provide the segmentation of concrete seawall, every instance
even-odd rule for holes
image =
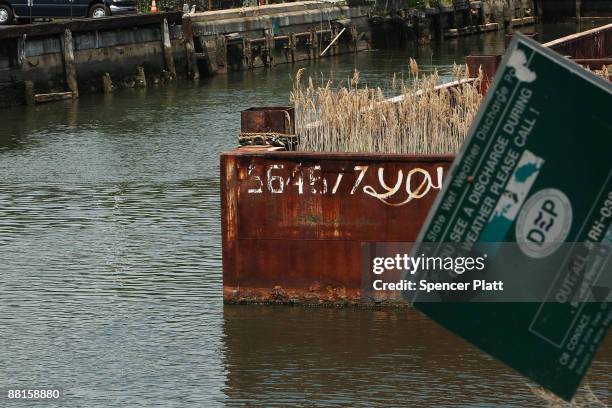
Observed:
[[[66,22],[6,27],[0,30],[0,92],[2,96],[0,106],[8,106],[26,102],[31,103],[78,97],[80,92],[109,91],[113,88],[145,86],[147,82],[153,82],[173,79],[178,74],[186,73],[186,55],[181,26],[182,18],[180,13],[161,13],[138,16],[131,16],[94,20],[75,20]],[[164,36],[169,39],[164,45]]]
[[[363,50],[368,48],[370,43],[368,15],[371,10],[367,7],[349,7],[343,4],[318,1],[309,1],[256,7],[251,7],[238,10],[225,10],[192,14],[190,18],[193,24],[196,51],[200,65],[208,74],[286,63]]]
[[[0,108],[26,103],[31,104],[79,97],[79,93],[108,92],[118,88],[139,87],[180,79],[197,79],[202,75],[213,75],[238,70],[330,56],[367,49],[369,45],[368,9],[320,1],[311,1],[182,15],[178,12],[147,14],[97,19],[82,19],[30,25],[0,27],[0,96]]]
[[[507,28],[535,24],[533,0],[517,0],[445,1],[440,2],[439,6],[426,8],[419,10],[406,9],[404,2],[391,0],[390,4],[376,10],[371,20],[373,24],[372,31],[374,45],[378,47],[393,46],[401,46],[414,41],[425,43],[430,41],[475,34]]]
[[[394,17],[378,17],[371,6],[347,6],[345,2],[308,1],[187,14],[177,12],[134,15],[96,19],[81,19],[48,23],[1,27],[0,33],[0,108],[26,103],[32,104],[79,97],[80,93],[111,92],[115,89],[148,86],[180,79],[197,80],[200,76],[221,74],[230,71],[249,69],[356,52],[368,49],[374,41],[377,47],[394,46],[399,38],[423,42],[438,38],[455,37],[499,29],[508,26],[534,23],[529,6],[533,0],[513,0],[504,8],[495,0],[474,1],[457,2],[451,7],[406,12],[400,9]]]

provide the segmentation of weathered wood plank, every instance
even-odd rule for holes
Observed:
[[[34,95],[34,100],[37,104],[61,100],[65,100],[73,98],[73,92],[58,92],[56,93],[38,94]]]
[[[52,35],[58,35],[63,33],[67,29],[74,33],[78,32],[102,30],[109,30],[129,27],[160,24],[165,20],[171,24],[181,24],[182,20],[182,12],[167,12],[165,13],[141,14],[92,19],[88,18],[70,20],[44,23],[28,24],[0,27],[0,39],[21,37],[25,34],[29,37]]]

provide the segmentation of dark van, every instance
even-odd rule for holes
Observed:
[[[20,21],[41,18],[57,17],[61,18],[80,17],[103,17],[113,15],[118,15],[138,12],[137,11],[135,0],[0,0],[0,25],[7,25]]]

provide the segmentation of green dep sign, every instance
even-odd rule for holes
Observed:
[[[424,225],[412,253],[433,256],[458,256],[464,254],[487,253],[489,267],[480,277],[511,278],[521,277],[521,286],[527,293],[532,285],[543,289],[542,301],[474,302],[469,299],[425,299],[429,295],[404,291],[403,296],[417,308],[442,325],[566,400],[571,399],[585,374],[596,351],[608,332],[612,321],[611,271],[612,215],[612,84],[522,35],[516,35],[506,54],[479,112]]]

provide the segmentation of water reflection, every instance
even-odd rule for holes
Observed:
[[[339,406],[491,406],[503,401],[504,406],[536,406],[544,404],[530,390],[525,379],[411,309],[406,310],[330,309],[290,307],[262,307],[226,306],[224,310],[225,364],[227,375],[225,392],[232,403],[239,405],[275,406],[302,405]],[[604,401],[612,397],[610,386],[612,380],[609,342],[597,359],[608,363],[595,363],[589,377],[592,388]]]
[[[224,398],[221,391],[224,375],[220,358],[222,316],[218,206],[218,180],[207,178],[169,182],[0,184],[0,270],[2,349],[0,356],[0,384],[18,386],[47,385],[65,388],[66,396],[58,407],[154,406],[160,402],[169,407],[202,406]]]
[[[178,407],[313,404],[327,405],[490,405],[496,400],[523,407],[535,401],[520,378],[413,312],[385,310],[276,308],[272,307],[222,307],[222,287],[218,153],[234,148],[239,127],[239,111],[248,107],[287,104],[292,78],[298,67],[307,67],[309,75],[340,80],[350,78],[355,67],[360,68],[362,81],[371,85],[384,84],[394,72],[407,75],[407,58],[415,57],[424,71],[438,70],[446,78],[451,78],[453,61],[462,61],[467,53],[495,53],[503,51],[503,32],[401,50],[372,51],[332,59],[204,78],[200,82],[119,92],[112,95],[82,95],[79,100],[0,111],[0,387],[46,385],[64,387],[67,397],[59,404],[45,405],[68,407],[125,407],[153,406]],[[591,371],[593,387],[603,394],[611,382],[610,341]],[[553,36],[554,27],[541,32]]]

